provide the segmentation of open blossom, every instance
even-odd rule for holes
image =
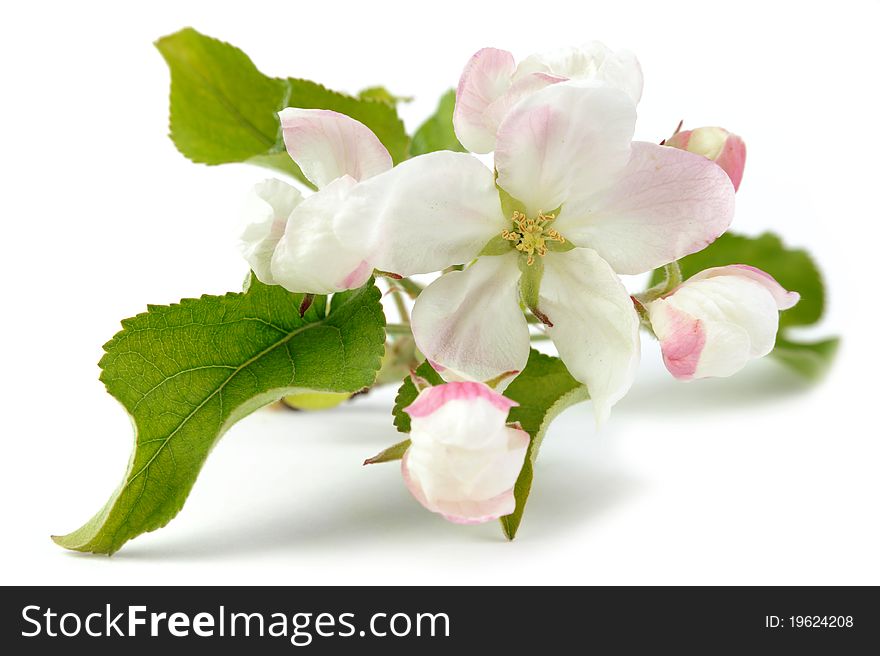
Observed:
[[[726,229],[733,216],[734,190],[723,171],[705,158],[680,150],[632,140],[636,108],[629,94],[604,84],[561,82],[544,88],[519,102],[505,117],[498,131],[494,173],[472,155],[443,151],[417,157],[357,186],[336,218],[337,235],[357,242],[377,268],[406,275],[436,271],[452,265],[472,263],[464,270],[443,274],[420,294],[413,309],[412,326],[418,348],[449,378],[454,374],[485,381],[525,367],[531,339],[520,301],[545,323],[547,332],[572,375],[588,386],[598,421],[603,420],[632,383],[639,355],[638,318],[630,297],[617,274],[640,274],[703,248]],[[503,210],[499,190],[516,200],[516,209]]]
[[[448,520],[462,524],[480,523],[512,513],[515,509],[514,486],[523,464],[530,441],[529,434],[519,428],[506,425],[508,412],[516,403],[481,383],[473,382],[452,382],[425,389],[405,411],[411,416],[411,444],[402,459],[402,471],[406,485],[415,498],[428,509],[441,514]]]
[[[646,305],[652,327],[660,342],[665,364],[675,378],[686,380],[697,378],[730,376],[742,369],[749,360],[763,356],[771,351],[775,343],[780,311],[794,306],[799,300],[798,293],[786,291],[770,274],[746,265],[731,265],[704,270],[691,278],[665,296]]]
[[[319,190],[304,199],[294,187],[277,180],[269,180],[256,186],[246,208],[249,223],[241,238],[242,252],[257,276],[263,283],[280,285],[291,291],[323,294],[360,287],[372,276],[373,268],[355,243],[343,245],[333,230],[332,218],[358,183],[392,167],[392,160],[387,150],[369,128],[348,116],[328,110],[288,108],[279,113],[286,149],[306,177]]]
[[[456,103],[453,120],[456,134],[460,142],[471,152],[486,153],[494,150],[498,128],[507,114],[518,101],[549,85],[568,80],[596,80],[625,91],[636,104],[640,100],[643,82],[640,66],[634,55],[627,51],[614,52],[599,42],[592,42],[580,47],[571,47],[533,54],[517,64],[511,52],[486,47],[474,54],[463,71],[456,93]]]
[[[743,177],[746,155],[746,149],[744,141],[738,136],[720,127],[702,127],[691,130],[678,131],[671,137],[665,141],[664,145],[681,149],[701,155],[715,161],[728,175],[737,191]]]

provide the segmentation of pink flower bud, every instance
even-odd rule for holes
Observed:
[[[508,412],[516,403],[480,382],[452,382],[424,389],[406,411],[411,417],[410,445],[401,462],[404,480],[409,490],[422,505],[452,522],[466,524],[481,523],[512,513],[515,508],[514,486],[524,462],[530,441],[529,435],[518,427],[506,425]]]
[[[684,150],[704,156],[716,162],[728,175],[736,191],[739,186],[742,178],[746,156],[746,150],[744,142],[740,137],[720,127],[702,127],[691,130],[678,131],[665,141],[664,145]]]

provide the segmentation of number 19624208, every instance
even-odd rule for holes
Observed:
[[[789,626],[793,628],[849,628],[853,627],[854,621],[852,616],[821,616],[817,615],[811,616],[789,616]]]

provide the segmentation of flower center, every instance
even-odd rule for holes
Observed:
[[[535,260],[535,255],[544,256],[548,252],[547,242],[554,242],[565,243],[565,238],[556,231],[548,226],[555,218],[555,214],[545,214],[539,210],[537,218],[527,218],[522,212],[514,211],[512,219],[515,230],[502,230],[501,237],[514,243],[516,249],[528,256],[527,265],[531,266]]]

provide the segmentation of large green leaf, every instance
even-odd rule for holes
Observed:
[[[505,535],[512,540],[519,528],[532,485],[534,465],[545,434],[551,422],[565,409],[589,398],[587,388],[572,377],[560,359],[532,350],[526,367],[505,390],[505,395],[521,404],[511,409],[509,420],[520,424],[531,436],[531,441],[525,462],[514,488],[516,508],[513,513],[500,519]]]
[[[247,162],[269,167],[305,180],[284,149],[277,112],[286,107],[330,109],[353,117],[371,128],[388,149],[396,164],[408,156],[409,138],[393,104],[368,97],[359,98],[329,90],[318,84],[304,80],[274,78],[262,74],[241,50],[227,43],[203,35],[190,27],[157,40],[156,45],[169,67],[171,74],[170,115],[170,136],[181,153],[193,161],[208,164]]]
[[[802,298],[797,305],[781,314],[780,329],[790,326],[809,325],[817,322],[823,314],[825,295],[821,275],[815,263],[805,250],[786,247],[778,236],[769,232],[754,238],[727,232],[702,251],[687,256],[679,261],[684,279],[708,268],[736,264],[747,264],[766,271],[776,278],[786,289],[799,292]],[[664,280],[663,269],[657,269],[653,274],[652,285]]]
[[[783,336],[778,336],[772,355],[778,360],[803,376],[810,379],[819,379],[827,372],[836,354],[841,340],[835,337],[815,342],[801,342],[788,339]]]
[[[534,465],[545,434],[552,420],[567,407],[590,398],[586,387],[572,377],[560,359],[532,350],[526,367],[505,390],[504,395],[518,402],[518,406],[511,409],[508,419],[512,422],[517,422],[529,433],[531,440],[524,464],[514,488],[516,508],[512,514],[501,518],[502,529],[509,540],[514,538],[521,522],[532,484]],[[406,379],[400,388],[394,406],[394,422],[399,431],[406,433],[410,431],[410,418],[403,409],[414,401],[418,393],[411,379]],[[403,454],[409,442],[405,441],[392,446],[366,462],[369,464],[399,459]],[[431,384],[440,384],[443,380],[426,361],[419,368],[416,373]]]
[[[450,89],[441,98],[436,112],[422,124],[413,135],[411,150],[413,156],[441,150],[448,150],[462,152],[466,151],[457,138],[454,131],[452,120],[456,97],[454,89]]]
[[[337,294],[329,300],[318,296],[302,318],[298,312],[303,295],[289,293],[279,286],[266,286],[252,277],[245,292],[183,300],[172,306],[151,306],[147,312],[122,322],[124,329],[105,345],[101,378],[110,394],[120,401],[133,419],[136,443],[123,481],[104,507],[80,529],[54,540],[63,547],[80,551],[114,553],[130,538],[166,525],[181,509],[211,449],[230,426],[254,410],[284,396],[308,390],[350,393],[372,384],[384,349],[384,321],[379,292],[372,281],[358,290]]]

